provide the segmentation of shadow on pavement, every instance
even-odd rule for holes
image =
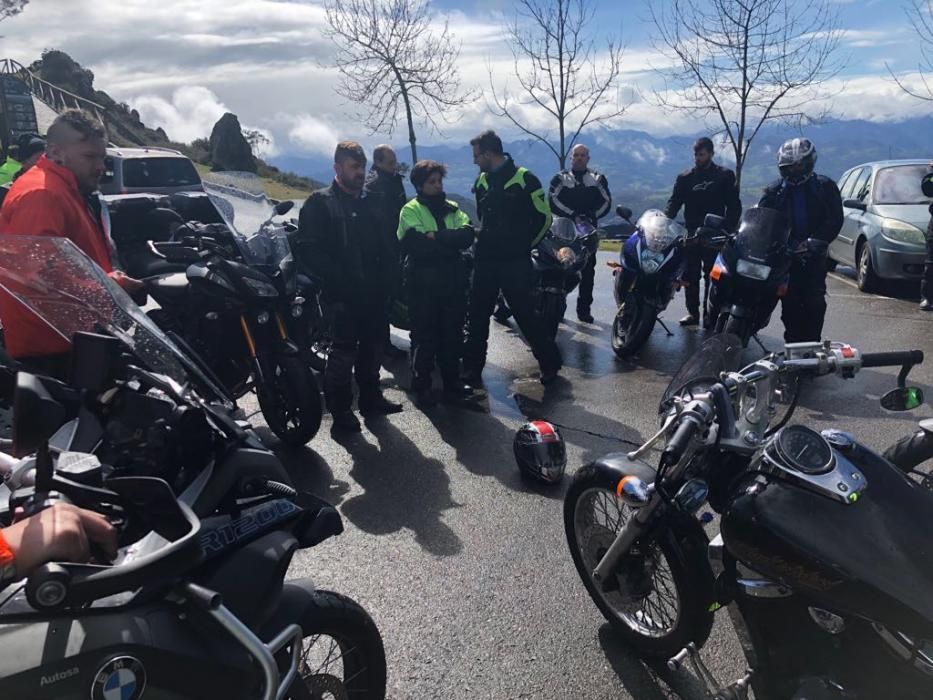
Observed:
[[[266,427],[258,427],[256,431],[262,442],[270,448],[282,463],[292,479],[293,485],[297,490],[309,492],[325,500],[335,506],[339,505],[350,489],[350,485],[346,482],[335,478],[334,473],[325,459],[309,446],[291,447],[283,443]]]
[[[344,502],[341,508],[343,515],[365,532],[376,535],[390,534],[403,529],[411,529],[422,548],[436,556],[450,556],[461,552],[462,543],[455,533],[442,519],[444,511],[459,505],[452,500],[449,478],[442,462],[424,456],[416,444],[386,419],[367,420],[367,427],[378,441],[378,445],[371,444],[362,433],[333,434],[334,440],[346,449],[354,461],[349,473],[365,492]]]
[[[648,663],[636,656],[633,651],[622,643],[610,624],[606,623],[599,629],[599,642],[608,660],[623,686],[631,696],[640,700],[706,700],[707,696],[701,684],[689,674],[669,671],[664,662]]]

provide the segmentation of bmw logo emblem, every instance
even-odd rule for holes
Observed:
[[[137,700],[142,697],[146,683],[146,674],[144,666],[138,659],[128,656],[120,656],[109,661],[99,669],[95,676],[92,688],[92,700]]]

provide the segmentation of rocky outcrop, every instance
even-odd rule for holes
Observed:
[[[214,126],[209,140],[210,160],[212,169],[216,171],[243,171],[256,173],[257,165],[252,153],[252,149],[244,136],[237,116],[231,113],[225,113]]]

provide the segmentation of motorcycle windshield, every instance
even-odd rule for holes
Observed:
[[[666,250],[679,238],[684,236],[686,232],[683,226],[667,217],[661,210],[647,210],[638,220],[637,227],[644,235],[645,242],[649,250],[653,252],[662,252]]]
[[[659,405],[659,413],[666,413],[670,408],[674,397],[686,391],[702,391],[718,381],[721,373],[740,369],[742,350],[741,340],[735,335],[722,333],[707,339],[696,353],[684,363],[672,379],[663,395]]]
[[[32,237],[3,234],[0,238],[0,287],[51,331],[69,343],[76,332],[108,333],[118,338],[146,369],[169,377],[182,388],[194,380],[200,389],[213,393],[210,399],[223,399],[224,394],[148,317],[109,276],[68,239],[59,237]]]
[[[274,205],[263,192],[259,178],[254,176],[255,181],[245,175],[231,180],[231,184],[204,183],[205,190],[231,231],[244,262],[249,265],[264,268],[278,268],[283,260],[292,255],[284,227],[268,223],[274,215]]]
[[[738,230],[735,240],[735,246],[740,258],[763,262],[769,259],[772,255],[785,249],[789,238],[789,224],[785,215],[777,210],[760,207],[754,207],[743,212],[739,222]]]
[[[569,244],[575,240],[578,234],[575,222],[572,219],[564,217],[554,217],[550,230],[551,236],[562,243]]]

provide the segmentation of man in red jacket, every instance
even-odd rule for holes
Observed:
[[[48,130],[46,155],[42,156],[36,164],[13,183],[0,211],[0,233],[33,236],[54,236],[68,238],[128,292],[138,291],[143,284],[112,268],[110,243],[90,198],[97,188],[105,167],[106,147],[106,131],[97,120],[81,110],[69,110],[58,116]],[[47,357],[68,352],[70,345],[49,330],[17,301],[0,290],[0,320],[3,324],[8,353],[15,358]]]

